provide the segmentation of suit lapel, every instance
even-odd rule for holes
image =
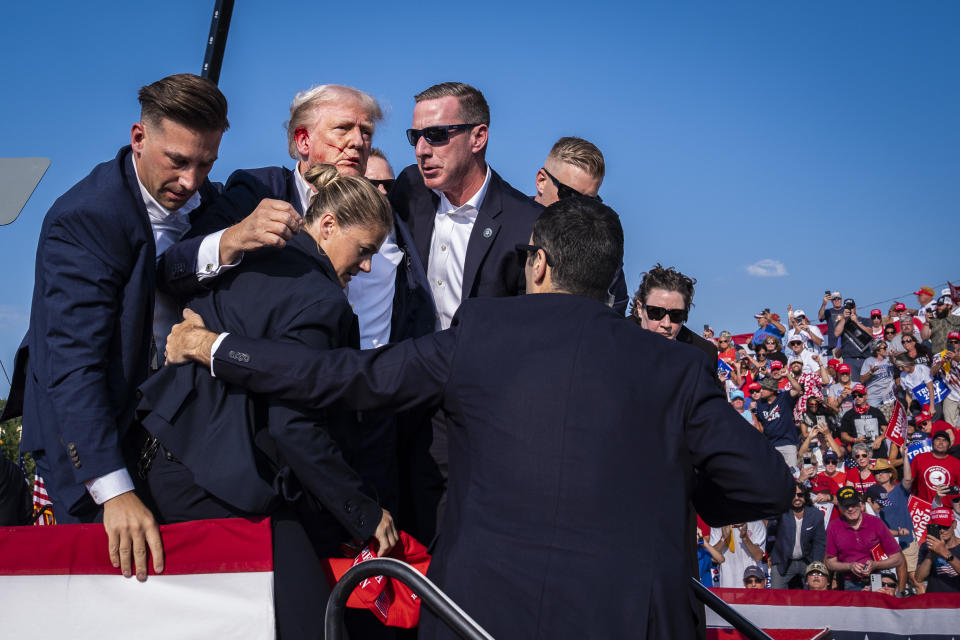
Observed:
[[[142,229],[149,241],[149,262],[152,266],[156,261],[156,248],[152,229],[140,189],[133,163],[133,153],[131,147],[127,146],[123,148],[117,156],[121,163],[128,190],[134,202],[139,215],[139,219]],[[152,294],[151,296],[151,309],[152,307]]]
[[[429,262],[429,258],[432,235],[434,227],[437,207],[439,203],[439,196],[424,187],[422,191],[412,203],[410,219],[410,228],[416,249],[420,256],[425,271]]]
[[[490,183],[479,211],[469,239],[464,266],[463,283],[461,301],[469,298],[475,284],[481,265],[492,247],[500,229],[500,224],[495,220],[502,210],[500,179],[496,173],[492,171]]]

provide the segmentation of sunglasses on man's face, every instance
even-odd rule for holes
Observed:
[[[680,324],[686,321],[688,312],[684,309],[668,309],[661,307],[650,305],[643,305],[646,314],[649,319],[655,321],[659,321],[668,315],[672,323]]]
[[[386,192],[389,193],[395,183],[395,179],[371,179],[367,179],[376,187],[383,186]]]
[[[854,392],[852,395],[856,398],[860,398],[865,397],[866,394],[858,392]]]
[[[412,146],[416,146],[420,138],[423,137],[427,143],[432,145],[445,143],[449,140],[451,133],[467,130],[480,124],[454,124],[452,125],[440,125],[427,127],[423,129],[410,129],[406,130],[406,134],[408,141]]]
[[[892,588],[896,588],[897,584],[894,582],[882,581],[881,583],[883,587]]]
[[[592,199],[602,203],[602,198],[598,195],[592,196],[580,193],[580,192],[559,181],[559,180],[543,167],[541,169],[552,182],[557,190],[558,199],[564,199],[575,196],[580,196]]]

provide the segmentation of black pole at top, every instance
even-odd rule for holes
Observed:
[[[216,0],[202,68],[201,76],[213,82],[218,83],[234,4],[234,0]]]

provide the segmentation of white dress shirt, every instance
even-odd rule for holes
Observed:
[[[352,308],[358,319],[361,349],[370,349],[385,345],[389,342],[391,332],[393,299],[395,291],[396,271],[404,256],[396,241],[396,233],[394,229],[387,237],[377,253],[371,258],[371,271],[367,273],[362,271],[352,278],[345,292]],[[314,192],[312,188],[302,176],[298,165],[294,168],[295,182],[303,211],[306,212]]]
[[[157,202],[140,181],[135,161],[133,163],[134,170],[150,222],[154,237],[157,257],[161,255],[172,245],[181,239],[190,227],[189,214],[201,204],[201,197],[198,190],[179,210],[169,211]],[[166,338],[174,324],[180,321],[179,306],[176,300],[158,290],[155,294],[155,303],[152,330],[154,344],[158,359],[162,358]],[[134,489],[133,483],[127,468],[121,468],[84,483],[96,504],[102,504],[107,500]],[[219,243],[223,230],[206,236],[202,241],[198,253],[198,278],[208,279],[235,265],[219,265]]]
[[[485,179],[479,190],[460,207],[453,206],[442,192],[434,190],[440,198],[435,217],[427,273],[436,305],[438,318],[438,330],[448,329],[463,297],[463,277],[465,260],[470,236],[487,191],[492,173],[488,165]]]

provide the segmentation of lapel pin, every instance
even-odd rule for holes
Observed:
[[[483,230],[482,234],[484,238],[490,238],[492,235],[492,229],[488,227]]]

